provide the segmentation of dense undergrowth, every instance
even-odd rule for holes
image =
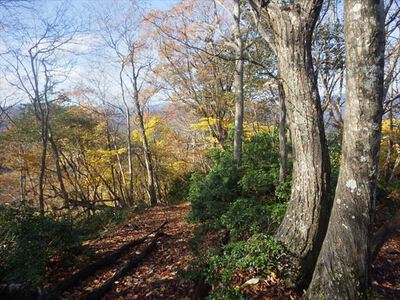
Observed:
[[[271,132],[254,134],[249,140],[244,143],[242,161],[239,169],[234,169],[232,162],[232,151],[229,146],[223,150],[213,149],[210,154],[214,167],[206,174],[194,173],[191,178],[189,192],[189,198],[192,204],[192,209],[189,219],[193,222],[200,223],[195,237],[192,242],[194,252],[197,256],[193,263],[193,267],[189,275],[196,280],[203,279],[212,288],[208,299],[246,299],[236,279],[240,273],[250,274],[257,278],[265,276],[272,272],[287,278],[295,278],[298,271],[297,267],[290,262],[290,256],[283,246],[276,242],[272,236],[280,224],[286,209],[286,203],[290,195],[290,177],[283,183],[279,183],[279,157],[277,132],[273,130]]]
[[[112,232],[113,228],[124,221],[129,216],[127,211],[112,208],[104,209],[93,214],[67,218],[57,219],[49,215],[41,216],[38,211],[27,205],[13,207],[3,204],[0,208],[0,282],[11,283],[22,283],[34,286],[43,286],[45,280],[46,268],[51,257],[57,256],[63,260],[75,260],[82,251],[82,241],[92,238],[104,236]]]

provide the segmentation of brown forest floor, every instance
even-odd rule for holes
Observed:
[[[372,283],[375,291],[385,300],[400,300],[400,234],[398,231],[389,238],[381,249],[373,265],[372,274]]]
[[[115,283],[113,287],[103,299],[138,299],[142,300],[161,299],[194,299],[195,289],[194,283],[183,279],[177,274],[178,270],[186,269],[193,258],[189,248],[189,242],[194,233],[194,226],[185,221],[190,208],[189,203],[172,206],[161,206],[147,209],[130,220],[118,229],[109,237],[88,241],[83,245],[93,253],[89,261],[84,259],[79,263],[70,264],[57,262],[50,266],[47,276],[52,279],[49,285],[68,277],[81,268],[129,241],[143,237],[159,226],[165,221],[168,221],[164,231],[166,235],[162,236],[157,243],[157,248],[134,269],[127,275]],[[373,289],[385,299],[400,299],[400,234],[396,233],[388,240],[381,250],[374,264],[373,271]],[[83,299],[90,292],[99,286],[109,278],[125,263],[145,246],[140,244],[110,267],[100,271],[85,281],[79,286],[69,290],[63,294],[68,299]],[[300,299],[293,292],[284,288],[282,284],[272,285],[266,279],[253,286],[246,293],[254,299]]]

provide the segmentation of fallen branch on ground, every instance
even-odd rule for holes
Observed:
[[[84,280],[95,273],[99,270],[112,264],[121,257],[134,246],[141,244],[147,240],[151,234],[160,232],[167,223],[166,220],[163,224],[153,231],[142,238],[135,240],[130,241],[111,253],[104,256],[88,266],[74,274],[70,277],[63,281],[59,283],[54,287],[48,289],[47,294],[51,294],[60,293],[70,288],[79,284]]]
[[[125,265],[113,276],[98,288],[91,292],[88,296],[83,299],[87,300],[97,300],[101,298],[114,284],[118,280],[126,275],[129,271],[135,267],[149,254],[156,248],[156,244],[158,239],[163,233],[162,229],[155,234],[153,239],[148,246],[147,246],[136,256],[132,259]]]

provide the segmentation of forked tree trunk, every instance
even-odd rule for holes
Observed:
[[[133,99],[136,110],[137,117],[138,117],[140,133],[142,138],[142,143],[144,155],[147,177],[147,190],[151,206],[157,205],[158,201],[154,171],[152,159],[152,155],[146,131],[143,113],[140,102],[139,97],[140,87],[139,89],[138,80],[139,72],[136,68],[135,59],[135,53],[136,49],[133,47],[130,51],[129,55],[131,67],[133,95]]]
[[[282,4],[282,1],[269,1],[249,0],[252,7],[256,9],[256,14],[262,27],[260,31],[277,55],[280,77],[287,102],[287,110],[293,148],[293,167],[291,196],[285,216],[276,234],[276,238],[285,244],[288,249],[299,258],[302,269],[302,276],[300,286],[305,286],[309,283],[326,231],[331,204],[329,198],[329,176],[330,170],[321,105],[314,71],[312,62],[311,47],[312,34],[321,9],[322,0],[309,0],[297,1],[293,4]]]
[[[382,112],[384,64],[384,23],[383,0],[345,0],[346,66],[347,70],[346,91],[346,108],[342,154],[342,158],[335,198],[328,229],[307,296],[311,299],[361,299],[369,284],[370,252],[371,245],[370,240],[372,225],[372,217],[375,205],[375,191],[377,174],[380,137],[380,128]]]

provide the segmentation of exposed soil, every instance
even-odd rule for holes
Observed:
[[[165,221],[169,221],[164,228],[164,234],[157,242],[157,249],[141,262],[140,265],[119,281],[115,282],[114,287],[105,295],[104,299],[190,299],[190,295],[194,295],[194,283],[184,280],[177,275],[178,270],[185,269],[193,257],[189,249],[188,241],[192,238],[194,226],[186,222],[186,216],[189,210],[188,203],[174,206],[161,206],[147,209],[117,230],[109,237],[86,242],[84,246],[94,252],[90,261],[68,267],[55,264],[48,273],[48,278],[52,279],[49,285],[66,278],[103,255],[111,252],[129,241],[142,238],[161,225]],[[120,259],[110,268],[98,272],[83,282],[80,286],[67,291],[62,295],[69,299],[82,299],[112,276],[130,259],[139,253],[147,245],[144,243],[135,247]]]

